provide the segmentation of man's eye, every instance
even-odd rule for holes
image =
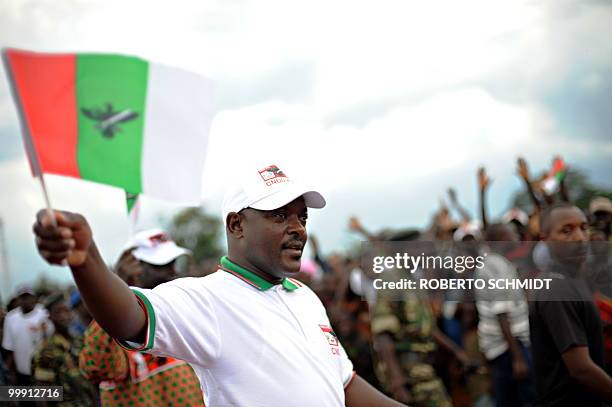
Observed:
[[[301,222],[305,224],[307,221],[308,220],[308,216],[301,216],[300,219]]]
[[[286,214],[278,212],[274,213],[273,214],[273,218],[277,220],[285,220],[286,218]]]

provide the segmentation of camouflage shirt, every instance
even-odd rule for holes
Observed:
[[[431,365],[429,360],[436,347],[433,337],[433,331],[435,327],[435,319],[429,301],[418,292],[407,289],[395,293],[391,296],[379,292],[372,318],[372,331],[373,335],[389,334],[395,346],[397,360],[407,380],[406,385],[411,395],[411,405],[418,407],[451,407],[452,403],[442,382]],[[390,395],[392,391],[388,369],[383,360],[376,355],[376,372],[383,387]]]
[[[77,338],[68,338],[56,332],[44,342],[33,357],[32,369],[36,382],[43,385],[63,385],[63,402],[58,403],[59,406],[96,406],[96,393],[94,387],[80,372],[78,356],[83,343]]]
[[[372,335],[387,333],[391,335],[399,353],[406,352],[431,353],[436,349],[432,334],[435,325],[435,321],[429,301],[417,291],[409,290],[402,290],[399,299],[396,295],[392,297],[383,293],[377,299],[372,318]]]

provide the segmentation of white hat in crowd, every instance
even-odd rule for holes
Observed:
[[[465,237],[469,236],[473,236],[477,240],[482,238],[481,227],[481,223],[476,220],[472,220],[459,226],[452,236],[455,241],[462,241]]]
[[[503,215],[501,219],[502,223],[509,223],[513,221],[518,221],[521,225],[526,226],[529,224],[529,216],[522,210],[518,208],[512,208]]]
[[[592,199],[589,206],[589,211],[592,215],[597,212],[605,212],[612,213],[612,201],[605,197],[597,197]]]
[[[181,256],[191,254],[191,251],[176,245],[166,233],[160,229],[150,229],[135,234],[128,242],[125,246],[125,250],[133,248],[132,255],[139,260],[155,265],[163,265],[167,264]]]

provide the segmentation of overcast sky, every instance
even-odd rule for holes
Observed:
[[[235,174],[236,163],[255,157],[275,163],[289,175],[319,187],[327,195],[329,206],[320,212],[311,211],[310,231],[318,236],[325,252],[346,247],[355,239],[345,230],[348,215],[359,215],[367,227],[425,226],[448,185],[455,186],[466,206],[476,215],[476,167],[485,165],[494,180],[490,195],[490,213],[498,215],[508,208],[510,195],[522,186],[515,175],[515,157],[525,155],[535,172],[547,168],[553,155],[561,153],[569,164],[585,169],[596,183],[612,187],[612,3],[603,0],[499,1],[258,1],[236,0],[159,3],[149,2],[53,0],[49,1],[3,0],[0,4],[0,45],[41,51],[58,52],[106,52],[130,54],[204,74],[215,81],[217,112],[213,125],[203,180],[204,206],[217,215],[225,186]],[[18,283],[30,281],[40,273],[67,282],[69,271],[47,266],[36,256],[31,231],[34,214],[43,204],[39,186],[31,179],[21,142],[17,118],[4,73],[0,67],[0,217],[4,221],[10,274],[10,288],[3,279],[1,293],[5,296]],[[105,258],[113,262],[129,234],[122,191],[79,181],[48,177],[52,206],[86,213]],[[145,198],[138,229],[157,226],[180,208]]]

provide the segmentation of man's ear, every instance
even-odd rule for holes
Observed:
[[[126,282],[129,286],[142,287],[142,272],[136,272],[128,275],[125,280]]]
[[[238,213],[234,212],[230,212],[227,216],[226,220],[227,228],[228,233],[230,234],[235,238],[243,238],[243,224],[244,218]]]

